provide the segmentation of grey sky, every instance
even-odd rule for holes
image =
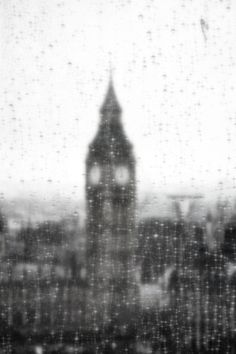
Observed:
[[[236,55],[236,2],[224,0],[157,0],[123,1],[83,0],[79,1],[33,0],[2,0],[0,12],[1,29],[0,44],[0,97],[1,119],[0,140],[1,192],[7,196],[35,194],[44,197],[57,194],[71,198],[84,198],[84,176],[87,147],[96,132],[99,119],[98,111],[108,85],[110,61],[112,65],[115,89],[123,111],[123,121],[128,136],[134,145],[137,161],[138,189],[140,194],[146,191],[178,192],[183,191],[233,194],[236,186],[236,101],[235,97],[236,71],[235,61]]]

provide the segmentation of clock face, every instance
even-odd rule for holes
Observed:
[[[125,185],[129,180],[129,171],[127,167],[125,166],[118,166],[117,168],[116,166],[115,173],[115,179],[117,183],[121,185]]]
[[[101,176],[101,171],[100,167],[96,165],[97,166],[93,166],[89,172],[89,182],[94,185],[98,184],[100,182]]]

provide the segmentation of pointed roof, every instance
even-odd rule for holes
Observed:
[[[111,163],[111,159],[113,159],[115,154],[117,161],[123,161],[128,160],[133,162],[132,146],[128,140],[124,131],[121,119],[121,113],[122,109],[117,99],[113,83],[111,76],[110,78],[107,91],[102,106],[101,104],[100,113],[101,115],[98,130],[96,135],[90,146],[89,154],[87,158],[88,164],[90,160],[91,161],[98,161],[102,163],[108,162]]]
[[[109,83],[107,92],[103,103],[100,110],[101,113],[104,113],[108,111],[111,111],[119,113],[121,112],[121,107],[117,99],[116,94],[114,89],[112,77],[111,76]]]

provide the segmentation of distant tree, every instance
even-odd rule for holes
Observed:
[[[24,260],[25,262],[30,261],[34,258],[34,253],[33,251],[35,250],[34,239],[34,231],[33,227],[29,224],[25,227],[22,227],[19,231],[17,237],[18,241],[23,242],[24,246],[24,255],[23,253]]]
[[[43,221],[45,222],[40,223],[35,227],[29,225],[26,227],[21,228],[18,234],[18,239],[28,244],[44,244],[53,245],[51,244],[59,245],[63,244],[67,239],[67,234],[64,227],[63,222],[47,221]]]
[[[50,221],[46,221],[41,223],[36,227],[34,231],[35,239],[37,239],[39,243],[51,245],[60,245],[67,241],[67,236],[64,226],[63,222]]]
[[[221,247],[222,248],[222,252],[227,259],[231,262],[236,262],[236,222],[232,222],[234,223],[227,224],[225,228],[224,239],[224,240]]]
[[[7,222],[6,217],[1,211],[0,209],[0,234],[6,232],[7,228]]]
[[[52,246],[52,245],[59,246],[65,244],[68,240],[68,235],[65,230],[63,222],[57,221],[59,222],[51,221],[45,221],[40,223],[35,227],[29,224],[25,227],[23,227],[18,231],[17,239],[24,244],[24,257],[25,261],[33,261],[39,245]]]

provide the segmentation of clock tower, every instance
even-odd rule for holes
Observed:
[[[94,296],[102,299],[108,313],[119,314],[114,308],[115,304],[122,310],[122,304],[130,303],[135,285],[135,249],[136,245],[135,230],[135,197],[136,192],[135,173],[135,161],[131,144],[126,137],[121,120],[121,108],[116,97],[112,80],[110,80],[106,96],[100,110],[100,122],[97,134],[89,147],[86,163],[86,191],[87,213],[87,279]],[[97,299],[97,303],[101,301]]]

